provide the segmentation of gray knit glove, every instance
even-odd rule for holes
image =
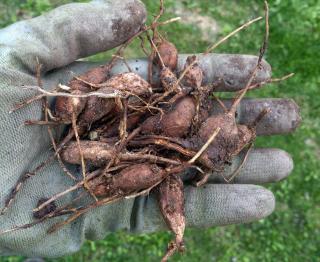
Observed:
[[[115,47],[137,32],[145,20],[146,14],[144,7],[138,0],[110,0],[82,4],[71,4],[60,7],[40,17],[16,23],[0,31],[0,195],[0,205],[3,206],[7,195],[20,176],[33,168],[52,154],[46,127],[28,127],[22,125],[25,120],[42,118],[40,103],[33,104],[12,114],[8,113],[15,103],[31,97],[34,93],[21,89],[21,85],[36,85],[35,73],[37,57],[43,66],[43,79],[45,88],[51,89],[59,83],[66,84],[71,76],[70,71],[79,75],[95,65],[73,61]],[[260,186],[252,185],[278,181],[286,177],[292,170],[293,164],[289,154],[277,149],[257,149],[252,151],[239,176],[234,180],[235,184],[217,184],[223,182],[218,174],[213,176],[210,183],[202,188],[186,187],[186,214],[188,226],[201,227],[216,226],[254,221],[269,215],[274,209],[275,201],[272,193]],[[96,209],[54,234],[46,234],[47,229],[54,223],[63,219],[58,218],[31,228],[0,236],[0,254],[51,257],[63,256],[78,251],[85,239],[102,239],[109,232],[126,229],[130,232],[150,232],[166,228],[153,195],[117,203]],[[6,214],[0,217],[0,230],[27,223],[33,220],[32,211],[40,198],[47,197],[64,190],[74,183],[61,170],[58,164],[54,162],[36,176],[29,179],[18,194],[17,198]],[[261,123],[257,134],[277,134],[291,132],[299,122],[298,108],[293,101],[285,100],[263,99],[265,100],[244,100],[238,111],[239,121],[243,123],[251,122],[264,106],[268,106],[273,110]],[[207,82],[214,83],[224,90],[234,90],[244,86],[248,75],[257,61],[250,56],[220,55],[210,55],[201,59]],[[147,68],[147,60],[134,60],[129,62],[132,68],[145,77]],[[270,67],[265,62],[258,78],[259,82],[270,77]],[[239,165],[240,159],[236,158],[231,166],[226,169],[226,177]],[[61,205],[71,200],[75,194],[70,194],[57,202]],[[127,69],[121,63],[113,69],[113,74]],[[181,56],[179,65],[181,69],[185,57]]]

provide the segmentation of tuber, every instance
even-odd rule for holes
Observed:
[[[107,143],[96,141],[89,141],[81,140],[80,145],[84,160],[96,167],[101,167],[105,165],[114,157],[115,151],[114,146]],[[138,161],[143,162],[161,163],[174,165],[178,165],[182,162],[175,160],[169,159],[160,156],[149,154],[137,153],[125,152],[123,153],[118,153],[117,158],[121,161],[127,161],[136,162]],[[71,142],[66,146],[65,146],[61,153],[61,158],[66,162],[72,164],[81,164],[81,155],[79,151],[79,146],[77,142]]]
[[[157,44],[156,44],[159,55],[160,56],[164,66],[168,68],[172,71],[173,71],[176,69],[178,61],[178,51],[174,44],[166,40],[162,39],[160,39]],[[162,64],[159,57],[156,57],[155,59],[158,65],[161,66],[162,66]]]
[[[181,178],[178,174],[174,174],[169,176],[159,185],[157,189],[159,206],[163,217],[167,225],[170,229],[175,235],[175,241],[171,242],[168,247],[168,250],[162,261],[166,261],[174,252],[176,250],[183,252],[185,248],[184,247],[183,237],[185,229],[185,225],[184,198],[184,187]]]
[[[80,76],[74,78],[70,81],[68,85],[70,88],[72,94],[84,94],[90,91],[90,86],[86,83],[99,84],[106,81],[108,77],[106,73],[106,66],[102,66],[100,67],[94,68],[86,72]],[[86,103],[86,99],[73,98],[63,97],[57,97],[55,105],[55,113],[57,118],[64,123],[71,123],[73,109],[76,116],[80,114],[84,108]]]
[[[171,137],[181,137],[187,135],[195,115],[195,102],[193,98],[188,96],[177,101],[172,110],[168,112],[163,115],[159,114],[155,116],[152,116],[145,120],[142,125],[142,129],[141,133],[146,134],[160,134]]]
[[[249,129],[244,126],[237,125],[234,115],[224,113],[219,115],[210,117],[201,125],[198,136],[194,138],[197,140],[199,145],[203,145],[208,139],[212,133],[212,131],[219,127],[222,128],[221,129],[215,140],[207,149],[207,153],[212,162],[218,167],[222,167],[227,161],[231,160],[231,157],[241,151],[245,145],[249,144],[251,140],[255,137],[255,134]],[[239,133],[239,126],[241,131]]]
[[[164,179],[165,173],[158,166],[149,164],[137,164],[126,168],[122,170],[119,174],[106,176],[100,176],[89,181],[88,185],[94,194],[98,197],[110,197],[116,195],[121,195],[125,196],[150,187]]]
[[[107,99],[95,96],[86,99],[72,98],[68,98],[62,97],[61,99],[57,99],[55,109],[56,116],[64,123],[71,123],[73,111],[76,117],[80,114],[79,123],[80,126],[87,126],[107,115],[112,110],[116,108],[116,104],[114,99]],[[108,94],[109,93],[119,92],[119,95],[134,96],[147,96],[151,94],[152,90],[150,84],[143,79],[137,74],[129,72],[130,73],[124,73],[113,76],[101,85],[99,85],[99,92]],[[70,92],[76,94],[81,94],[85,92],[78,90]]]

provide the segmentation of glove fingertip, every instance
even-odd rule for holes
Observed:
[[[252,221],[262,219],[268,216],[274,211],[275,207],[275,197],[273,193],[267,189],[263,188],[264,187],[259,187],[257,194],[256,192],[256,197],[254,200],[254,204],[255,208],[251,209],[253,210]]]

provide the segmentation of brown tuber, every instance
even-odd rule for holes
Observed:
[[[121,195],[125,196],[151,187],[155,184],[160,182],[164,178],[165,174],[160,168],[155,165],[143,164],[138,164],[130,166],[124,169],[118,174],[114,175],[100,176],[96,178],[89,181],[88,185],[94,194],[98,197],[111,197],[115,195]]]
[[[186,221],[185,223],[184,200],[184,188],[182,180],[178,174],[174,174],[169,176],[158,186],[157,191],[158,195],[158,199],[160,210],[165,221],[170,230],[175,234],[175,240],[169,244],[167,252],[162,261],[167,261],[170,256],[177,250],[183,253],[184,249],[183,235],[184,236],[185,227]]]
[[[86,72],[80,76],[72,79],[68,85],[70,88],[71,94],[84,94],[90,91],[90,86],[86,83],[91,83],[94,85],[102,83],[106,81],[107,77],[106,71],[107,69],[105,65],[100,67],[94,68]],[[78,99],[80,98],[57,97],[56,100],[55,109],[56,117],[61,121],[65,123],[71,123],[73,109],[76,116],[80,114],[84,108],[86,103],[86,98]]]
[[[120,121],[118,118],[115,122],[109,125],[108,123],[99,133],[103,137],[107,137],[105,138],[117,136],[119,133],[119,127]],[[133,129],[140,121],[141,119],[141,115],[139,114],[131,114],[133,115],[128,115],[127,120],[127,130],[129,131]]]
[[[178,61],[178,51],[174,44],[166,40],[160,39],[156,46],[162,61],[161,62],[158,56],[156,56],[156,59],[155,59],[159,66],[163,66],[163,65],[168,68],[172,71],[173,71],[176,69]]]
[[[206,152],[207,152],[209,158],[213,163],[216,167],[220,168],[224,166],[226,162],[230,161],[233,156],[237,154],[247,145],[255,138],[255,132],[247,127],[242,125],[237,125],[234,115],[229,113],[224,113],[219,115],[210,117],[202,124],[199,130],[198,136],[197,136],[192,139],[197,140],[196,144],[200,146],[204,144],[208,140],[211,135],[213,130],[217,129],[218,127],[221,128],[219,133],[216,138],[208,148]]]
[[[77,98],[61,97],[57,97],[55,104],[55,117],[59,119],[58,120],[62,122],[62,123],[69,124],[72,122],[72,117],[73,113],[74,113],[76,117],[83,111],[86,105],[87,98]],[[75,90],[71,91],[71,94],[76,95],[80,95],[85,94],[85,92],[78,90]]]
[[[102,167],[106,165],[115,155],[115,151],[114,146],[107,143],[96,141],[88,141],[82,140],[80,142],[80,146],[84,160],[89,163],[97,167]],[[178,161],[169,159],[163,157],[150,154],[125,152],[123,153],[118,153],[117,157],[120,161],[139,162],[143,162],[160,163],[167,164],[178,165],[182,162]],[[81,164],[81,155],[79,151],[79,146],[77,142],[71,142],[66,146],[65,146],[61,153],[61,158],[66,162],[72,164]]]
[[[194,117],[196,108],[195,106],[195,102],[193,98],[188,96],[177,101],[172,110],[168,112],[163,115],[161,114],[154,116],[149,117],[142,125],[142,129],[141,133],[146,134],[160,134],[171,137],[182,137],[187,135],[188,133]]]

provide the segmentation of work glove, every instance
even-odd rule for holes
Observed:
[[[65,5],[39,17],[16,23],[0,30],[0,196],[0,206],[4,206],[8,195],[19,178],[53,154],[50,140],[45,126],[23,126],[25,120],[43,119],[41,102],[36,102],[13,113],[9,114],[14,105],[35,95],[34,91],[23,89],[22,85],[37,85],[36,73],[37,59],[42,66],[41,78],[45,89],[51,90],[59,84],[67,84],[74,74],[78,75],[98,65],[77,60],[118,46],[139,31],[146,18],[145,6],[138,0],[109,0]],[[271,192],[259,185],[279,181],[287,177],[293,168],[293,161],[287,153],[279,149],[253,149],[239,174],[230,184],[225,184],[221,174],[212,174],[208,184],[200,188],[185,186],[185,207],[187,227],[207,227],[252,222],[263,218],[271,214],[275,206],[275,198]],[[167,229],[154,196],[150,195],[125,200],[95,209],[55,233],[48,234],[47,230],[55,223],[61,221],[64,217],[55,218],[30,228],[0,236],[0,255],[14,255],[50,257],[59,257],[78,251],[86,239],[102,239],[110,232],[121,230],[137,233],[144,233]],[[41,198],[48,198],[54,194],[63,191],[75,183],[62,170],[56,160],[43,170],[25,182],[18,193],[17,197],[4,215],[0,216],[0,231],[34,221],[32,210]],[[300,120],[298,106],[290,99],[245,99],[239,106],[237,116],[239,122],[245,124],[251,123],[264,107],[270,108],[271,112],[260,122],[257,131],[257,135],[269,135],[289,133],[296,128]],[[205,76],[204,84],[212,84],[220,91],[235,91],[244,87],[257,61],[256,57],[243,55],[212,54],[198,57]],[[148,63],[146,59],[129,60],[128,62],[133,71],[146,78]],[[267,81],[271,75],[271,67],[264,61],[254,82]],[[227,167],[223,175],[228,178],[241,162],[243,154],[234,159],[231,165]],[[78,193],[74,192],[57,201],[58,206],[70,202]],[[128,71],[127,67],[120,62],[112,69],[112,74]],[[184,67],[186,55],[180,55],[179,60],[179,71]],[[218,104],[212,113],[219,109]]]

